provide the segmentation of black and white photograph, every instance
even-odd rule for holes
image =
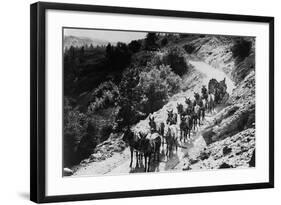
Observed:
[[[253,169],[256,165],[255,161],[256,141],[255,135],[256,109],[256,77],[255,73],[256,41],[255,36],[239,36],[199,33],[174,33],[87,28],[65,27],[62,30],[63,45],[62,49],[63,63],[63,155],[62,173],[64,177],[73,177],[133,174],[167,172],[167,173],[178,172],[205,171],[210,172],[221,169]]]
[[[249,12],[234,14],[226,10],[203,11],[186,8],[182,10],[160,7],[135,7],[62,3],[38,2],[30,5],[30,199],[36,203],[156,196],[273,188],[274,184],[274,62],[274,17],[270,16],[253,15]],[[239,204],[244,198],[234,197],[230,204]],[[226,196],[220,201],[225,202],[230,198]],[[217,200],[208,199],[203,204]],[[176,202],[171,198],[170,204]],[[194,198],[193,204],[199,201]]]

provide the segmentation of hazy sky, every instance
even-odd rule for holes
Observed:
[[[88,37],[94,39],[98,39],[110,42],[121,42],[128,43],[133,40],[140,39],[144,38],[147,33],[143,32],[120,31],[101,30],[83,29],[70,29],[66,28],[68,29],[64,29],[64,35],[68,36],[73,35],[71,36],[84,37]]]

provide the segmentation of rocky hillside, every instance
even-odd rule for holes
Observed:
[[[231,77],[236,82],[236,86],[226,103],[226,107],[224,108],[213,117],[213,121],[208,124],[202,131],[202,135],[207,145],[204,149],[199,152],[197,156],[189,160],[189,169],[208,169],[221,168],[244,167],[252,166],[254,164],[250,164],[255,160],[252,158],[255,148],[255,72],[254,68],[255,62],[254,48],[255,50],[254,41],[250,55],[242,60],[233,57],[231,50],[233,43],[225,40],[219,42],[217,38],[214,38],[198,50],[198,55],[209,64],[219,69],[221,69]]]
[[[227,103],[227,106],[215,115],[212,120],[202,131],[202,135],[207,145],[204,149],[199,152],[194,158],[189,159],[189,169],[204,169],[244,167],[249,167],[251,158],[255,149],[255,91],[254,70],[237,86]]]

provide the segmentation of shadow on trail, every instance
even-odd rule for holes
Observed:
[[[160,161],[154,160],[154,156],[152,156],[149,168],[149,172],[158,172],[172,170],[180,161],[179,153],[180,151],[180,146],[177,151],[174,149],[170,152],[168,156],[166,156],[166,149],[162,147],[160,153]],[[144,171],[144,158],[141,158],[143,159],[139,161],[138,165],[136,165],[131,168],[129,173],[143,173]]]

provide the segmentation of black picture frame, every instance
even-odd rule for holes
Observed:
[[[164,10],[137,8],[115,7],[91,5],[56,3],[39,2],[31,5],[30,10],[30,62],[31,66],[30,71],[30,111],[30,166],[30,199],[35,202],[39,203],[69,201],[107,199],[114,198],[135,197],[161,195],[180,194],[204,192],[226,191],[251,189],[274,188],[274,18],[261,16],[237,15],[210,13]],[[45,75],[46,71],[45,65],[46,61],[45,57],[46,13],[48,9],[58,10],[114,13],[144,15],[148,15],[166,17],[175,17],[201,19],[206,19],[253,22],[261,22],[269,24],[269,99],[269,123],[269,140],[269,181],[261,183],[254,183],[234,185],[208,186],[200,187],[180,188],[136,191],[97,193],[68,195],[50,196],[46,196],[46,169],[45,160],[46,156],[45,152],[46,132],[45,122],[46,110],[46,101],[45,92],[46,88]]]

